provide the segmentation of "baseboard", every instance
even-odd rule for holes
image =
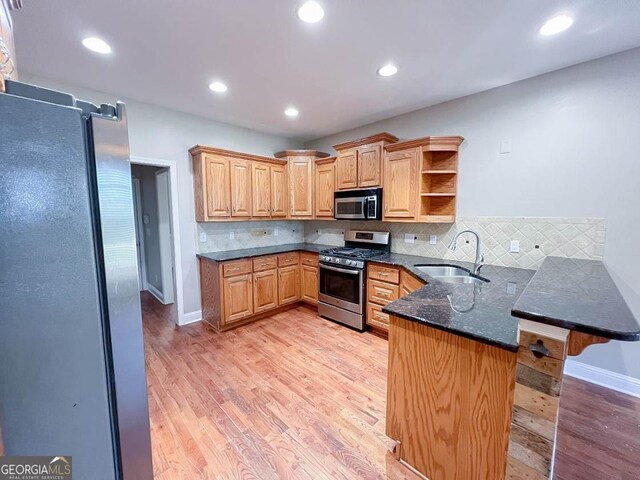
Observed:
[[[165,304],[162,292],[160,291],[155,287],[149,283],[145,284],[145,289],[150,293],[159,301],[163,304]]]
[[[186,325],[197,322],[202,320],[202,311],[200,310],[196,310],[198,311],[193,311],[188,313],[184,313],[181,317],[179,323],[180,326]]]
[[[640,398],[640,380],[635,378],[582,363],[574,360],[569,359],[565,361],[564,373],[567,375],[610,389],[636,397]]]

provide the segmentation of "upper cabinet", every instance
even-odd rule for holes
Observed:
[[[431,136],[385,146],[383,193],[383,220],[434,223],[454,223],[456,216],[458,157],[459,147],[463,140],[461,136]]]
[[[231,213],[233,217],[250,217],[252,209],[251,206],[252,202],[251,173],[251,162],[245,160],[235,159],[230,160],[231,204]]]
[[[312,150],[287,150],[275,154],[276,157],[287,161],[288,168],[289,206],[289,213],[291,218],[305,218],[309,219],[313,218],[314,212],[314,163],[316,159],[321,158],[328,157],[328,154]]]
[[[334,218],[334,193],[336,189],[336,156],[324,159],[315,161],[315,218]]]
[[[358,140],[334,145],[333,148],[338,152],[336,162],[336,190],[381,187],[383,182],[383,150],[386,145],[397,142],[398,138],[388,133],[381,133]]]

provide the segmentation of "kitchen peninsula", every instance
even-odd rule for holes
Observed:
[[[428,285],[384,307],[382,311],[390,315],[389,338],[389,357],[386,434],[396,442],[395,456],[424,476],[434,480],[461,478],[494,479],[544,479],[552,477],[556,432],[564,363],[568,356],[579,355],[588,345],[616,340],[635,341],[640,340],[640,328],[602,262],[566,258],[548,257],[537,272],[486,266],[482,273],[490,283],[451,284],[430,279],[417,266],[405,266],[415,275],[424,279]]]

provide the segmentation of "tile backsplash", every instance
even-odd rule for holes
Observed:
[[[197,249],[200,253],[269,246],[276,244],[298,243],[304,241],[304,225],[302,221],[269,221],[255,222],[224,222],[196,223],[196,239]],[[207,242],[200,242],[200,235],[203,232],[207,234]],[[229,237],[232,231],[235,238]]]
[[[505,217],[463,217],[454,224],[430,224],[346,221],[313,221],[304,223],[305,241],[315,243],[334,245],[343,245],[342,233],[348,229],[379,230],[391,232],[391,244],[393,252],[467,261],[475,261],[475,236],[467,234],[459,238],[457,252],[452,252],[447,248],[457,231],[468,229],[474,230],[480,234],[482,250],[487,264],[525,268],[537,268],[546,256],[557,256],[590,259],[602,259],[604,251],[606,223],[604,219],[592,218]],[[510,240],[519,240],[519,253],[510,252]],[[414,243],[405,243],[405,234],[414,237]],[[430,235],[437,236],[436,245],[430,244]]]

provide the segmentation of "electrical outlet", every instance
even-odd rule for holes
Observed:
[[[230,240],[234,240],[235,238],[235,232],[231,231],[229,233],[229,238]]]
[[[437,243],[437,235],[430,235],[430,239],[429,241],[430,245],[436,245]]]
[[[207,233],[205,232],[200,232],[199,237],[199,241],[202,243],[206,243],[207,241]]]
[[[519,253],[520,249],[520,244],[518,240],[511,240],[510,243],[510,252],[513,253]]]
[[[406,243],[411,244],[415,243],[415,238],[416,238],[415,234],[405,234],[404,241]]]

